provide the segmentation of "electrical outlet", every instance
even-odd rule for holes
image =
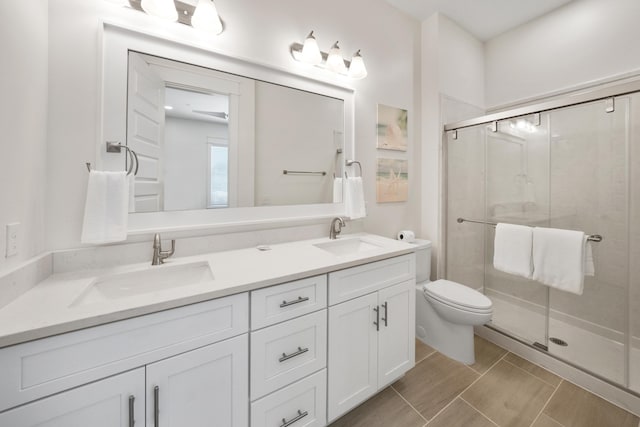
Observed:
[[[20,223],[12,223],[6,225],[6,257],[16,256],[18,252],[18,245],[20,229]]]

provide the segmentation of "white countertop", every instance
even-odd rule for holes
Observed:
[[[0,348],[37,339],[195,303],[334,271],[413,252],[415,247],[410,244],[374,235],[361,233],[342,236],[338,239],[363,238],[380,246],[360,253],[338,256],[314,246],[315,243],[329,242],[328,238],[317,239],[273,245],[266,251],[251,248],[180,258],[168,258],[163,266],[150,266],[150,262],[126,265],[107,269],[79,271],[52,275],[20,296],[0,310]],[[197,261],[209,263],[215,279],[192,285],[179,287],[80,305],[73,303],[101,277],[116,274],[149,269],[158,269]]]

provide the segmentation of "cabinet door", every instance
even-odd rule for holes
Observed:
[[[365,400],[377,391],[377,359],[378,333],[374,324],[377,316],[374,310],[377,306],[377,293],[373,293],[333,306],[329,310],[328,407],[328,419],[332,421]]]
[[[147,427],[154,427],[212,427],[248,427],[249,396],[248,389],[248,336],[245,334],[240,336],[179,355],[147,366]]]
[[[400,377],[415,365],[415,281],[408,281],[380,290],[378,294],[378,301],[380,308],[380,325],[378,349],[378,384],[379,388],[387,385]]]
[[[131,427],[144,425],[145,392],[144,387],[145,376],[144,367],[135,370],[86,385],[4,412],[0,414],[0,426],[23,427],[81,427],[85,426],[100,427]]]

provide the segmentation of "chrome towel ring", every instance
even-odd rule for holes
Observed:
[[[137,175],[139,167],[139,163],[137,155],[134,151],[125,145],[123,145],[119,142],[115,141],[106,141],[106,151],[110,153],[120,153],[123,147],[127,152],[130,158],[129,165],[127,171],[127,175],[131,175],[133,173],[134,176]],[[87,162],[86,166],[89,172],[91,171],[91,163]]]

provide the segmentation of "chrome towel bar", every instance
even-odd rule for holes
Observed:
[[[498,223],[483,221],[466,219],[461,217],[457,218],[458,223],[468,222],[473,223],[490,225],[495,227]],[[587,236],[587,240],[593,242],[600,242],[604,239],[601,235],[596,234],[594,235],[589,235]]]
[[[304,171],[286,170],[287,169],[283,170],[283,175],[319,175],[323,176],[327,175],[327,171]]]
[[[139,167],[139,163],[137,155],[133,150],[119,142],[111,141],[106,141],[106,151],[110,153],[120,153],[123,147],[125,149],[130,158],[129,166],[127,170],[127,176],[132,174],[137,175]],[[86,166],[89,172],[91,171],[91,163],[87,162]]]
[[[351,160],[346,160],[345,162],[346,166],[351,166],[356,163],[359,169],[359,176],[362,177],[362,166],[360,162],[359,161]],[[346,170],[345,172],[345,176],[348,177]]]

